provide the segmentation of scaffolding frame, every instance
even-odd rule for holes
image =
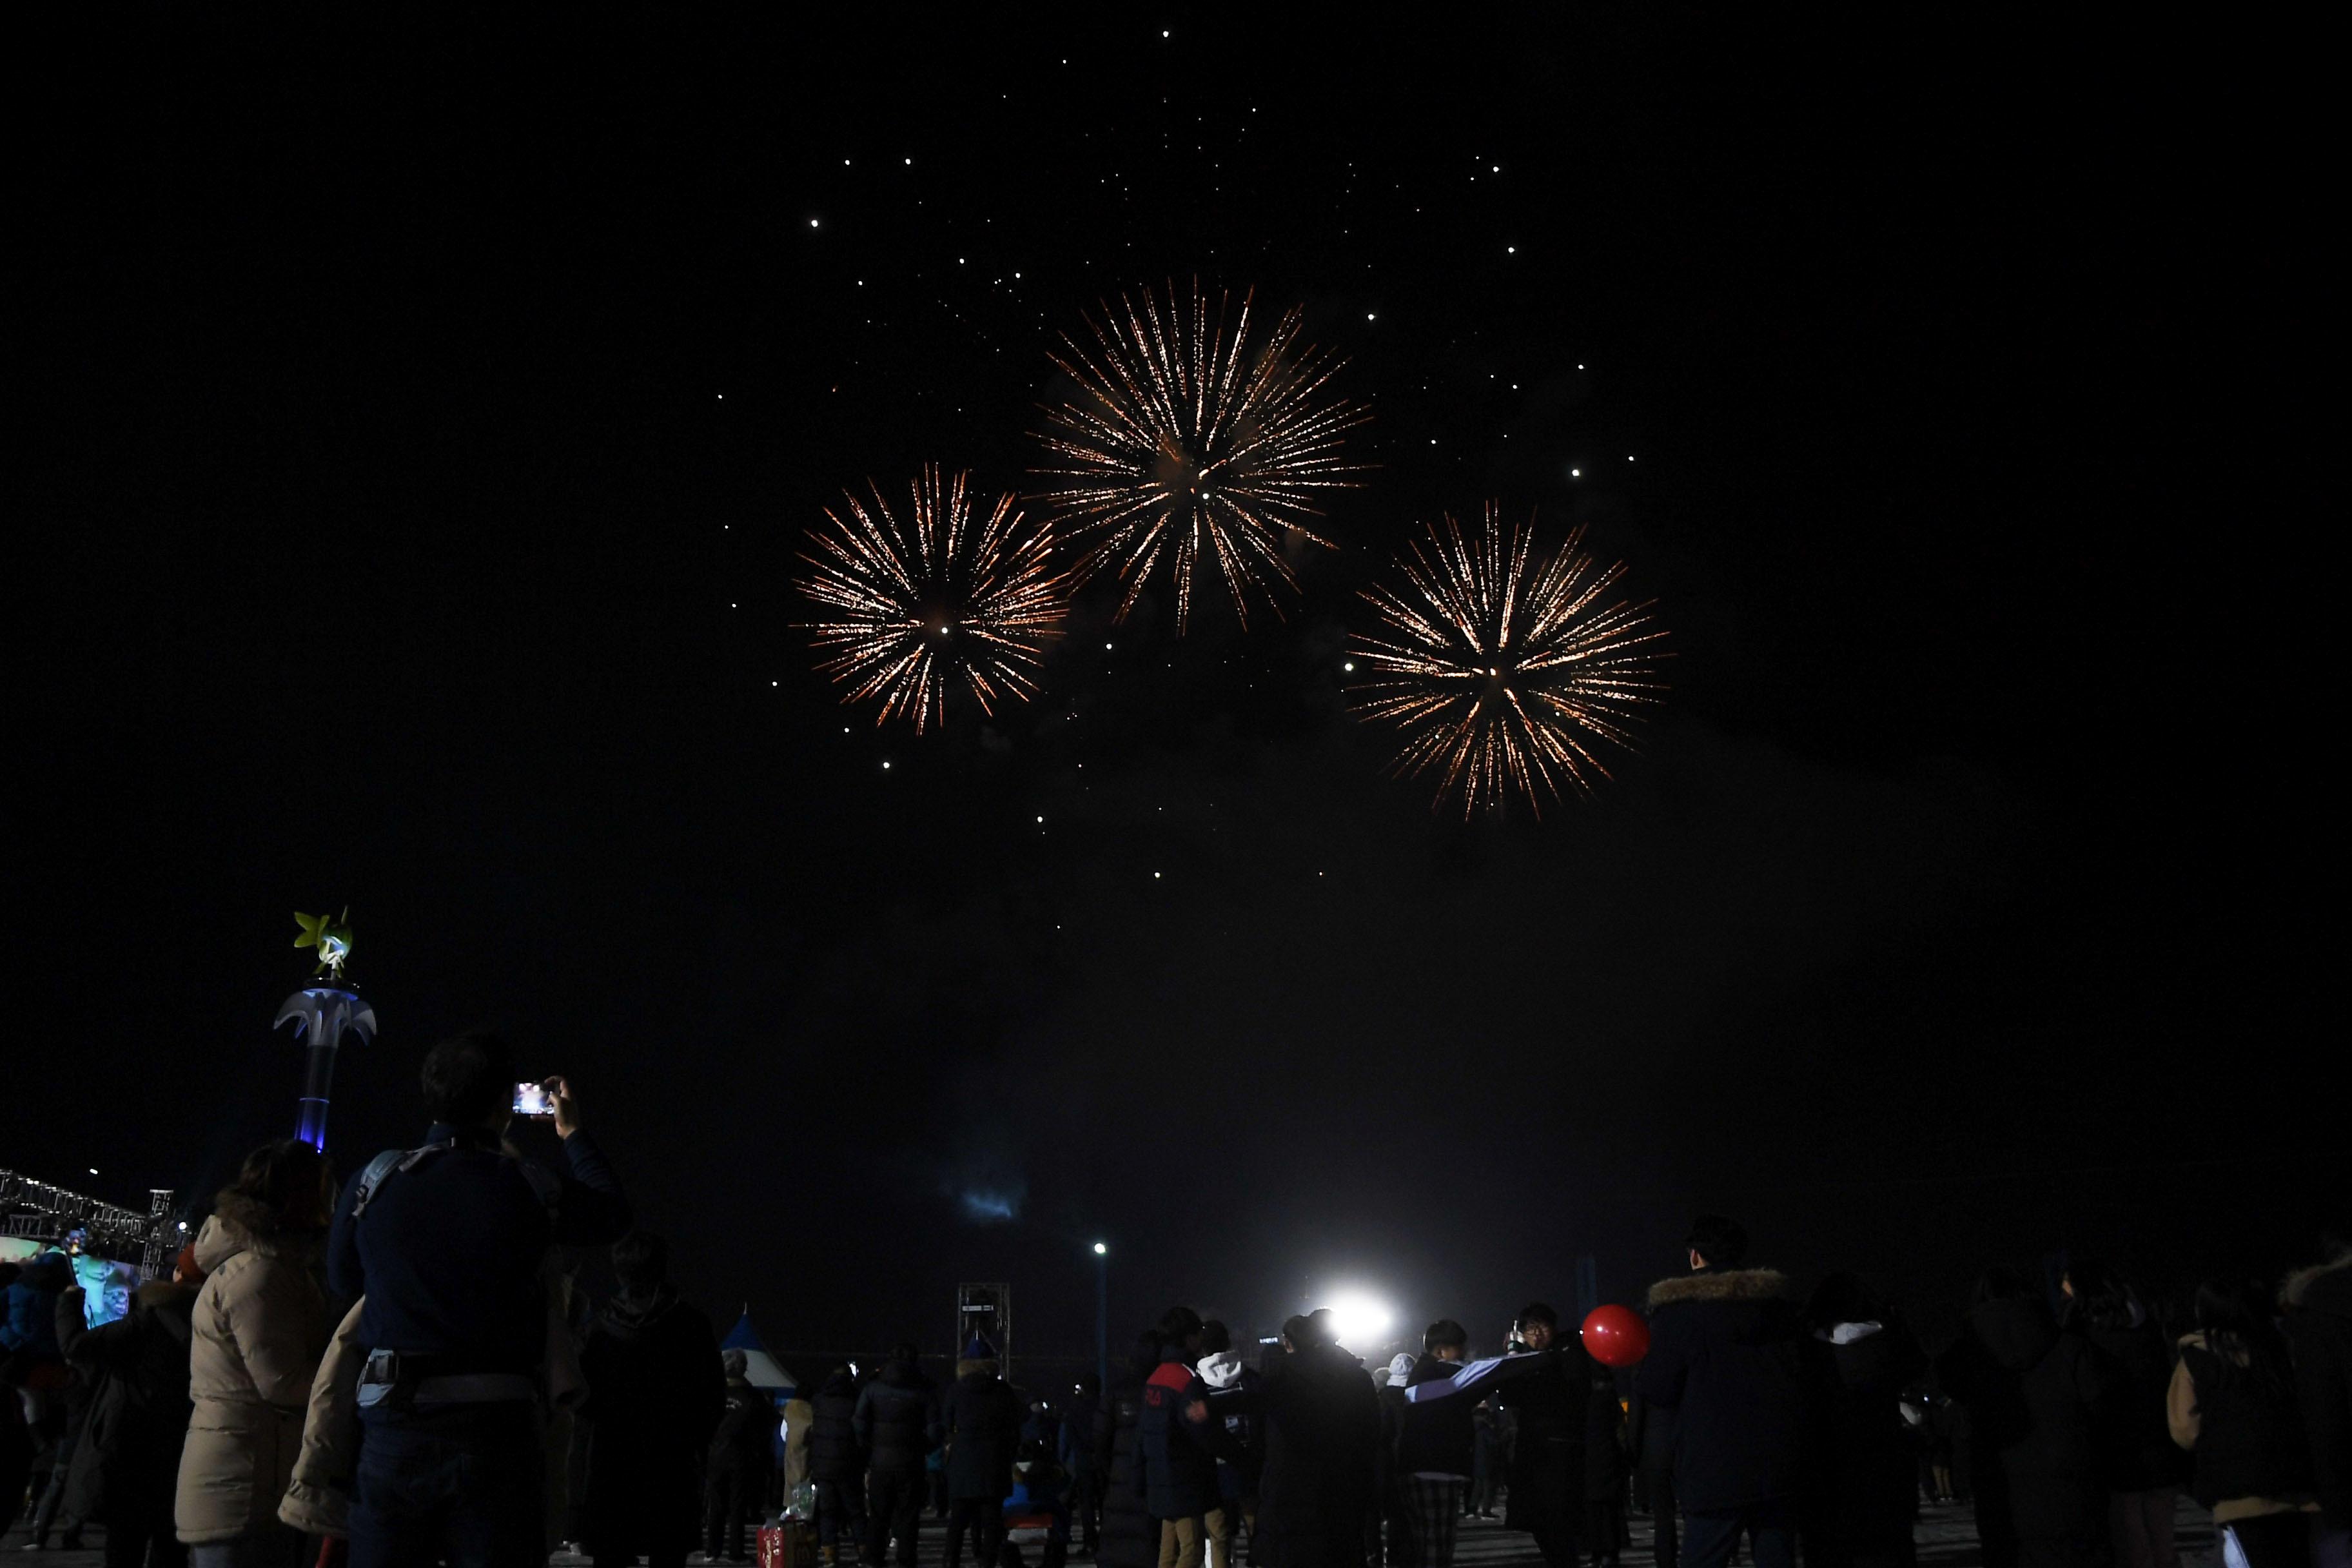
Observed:
[[[951,1348],[951,1359],[961,1360],[963,1348],[976,1333],[987,1340],[996,1350],[1000,1373],[1010,1382],[1012,1372],[1012,1335],[1011,1287],[1006,1282],[967,1282],[957,1285],[955,1337]]]

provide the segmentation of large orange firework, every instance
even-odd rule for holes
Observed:
[[[1062,579],[1053,569],[1051,534],[1042,524],[1028,524],[1006,494],[982,523],[973,526],[963,472],[944,485],[937,466],[926,466],[911,488],[911,510],[902,523],[874,485],[871,511],[855,494],[845,494],[845,511],[825,510],[828,528],[811,528],[802,559],[812,570],[794,584],[832,616],[810,626],[817,648],[839,650],[817,668],[850,688],[845,703],[881,699],[877,725],[896,715],[911,718],[919,733],[932,722],[943,722],[950,685],[965,689],[987,714],[1007,698],[1024,700],[1034,695],[1045,642],[1057,637],[1066,602]]]
[[[1501,526],[1490,501],[1482,526],[1468,533],[1449,515],[1398,562],[1407,591],[1375,586],[1362,593],[1385,625],[1382,635],[1350,637],[1351,661],[1370,666],[1372,678],[1349,686],[1350,703],[1360,717],[1398,724],[1405,740],[1391,766],[1400,774],[1440,773],[1439,805],[1458,795],[1465,817],[1479,809],[1498,813],[1510,788],[1522,793],[1540,818],[1544,795],[1560,799],[1565,787],[1589,794],[1594,775],[1609,776],[1588,742],[1631,745],[1628,725],[1666,689],[1654,678],[1663,630],[1651,628],[1650,604],[1602,603],[1623,572],[1622,563],[1596,571],[1591,557],[1580,552],[1582,529],[1572,531],[1558,552],[1538,559],[1532,531]]]
[[[1244,626],[1252,592],[1279,610],[1270,584],[1297,588],[1286,550],[1293,537],[1332,547],[1318,531],[1320,491],[1349,486],[1361,468],[1340,458],[1342,433],[1370,417],[1367,410],[1325,394],[1339,362],[1312,350],[1295,350],[1303,311],[1293,308],[1262,342],[1250,342],[1251,295],[1234,311],[1229,295],[1220,294],[1213,314],[1196,279],[1187,305],[1171,284],[1165,307],[1149,288],[1084,319],[1092,335],[1091,351],[1066,334],[1052,361],[1076,384],[1076,396],[1045,409],[1046,428],[1038,434],[1054,461],[1038,470],[1060,530],[1082,549],[1076,574],[1081,582],[1106,565],[1114,566],[1124,589],[1116,616],[1122,621],[1163,561],[1174,585],[1179,633],[1189,621],[1194,574],[1203,562],[1223,577]]]

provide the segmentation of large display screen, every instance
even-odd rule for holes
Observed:
[[[90,1328],[117,1320],[128,1314],[132,1295],[142,1281],[137,1264],[110,1260],[85,1254],[70,1258],[76,1282],[85,1290],[84,1317]],[[0,1262],[22,1264],[44,1253],[60,1253],[60,1249],[53,1243],[34,1238],[11,1237],[0,1238]]]

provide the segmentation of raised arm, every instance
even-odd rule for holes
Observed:
[[[568,1169],[551,1225],[554,1240],[573,1245],[600,1246],[614,1241],[631,1226],[631,1209],[615,1173],[597,1147],[580,1128],[577,1105],[566,1078],[558,1077],[548,1081],[554,1091],[556,1130],[562,1140]]]

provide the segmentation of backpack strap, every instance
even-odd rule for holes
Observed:
[[[391,1175],[410,1171],[434,1154],[455,1146],[454,1139],[406,1151],[386,1151],[371,1161],[359,1178],[352,1215],[354,1223],[361,1219],[370,1203]],[[524,1159],[513,1161],[543,1207],[551,1213],[558,1207],[562,1189],[562,1177],[544,1167]]]
[[[353,1222],[360,1220],[384,1181],[392,1174],[411,1170],[433,1154],[453,1146],[453,1142],[444,1142],[408,1151],[386,1151],[376,1156],[363,1170],[359,1179],[352,1215]]]

